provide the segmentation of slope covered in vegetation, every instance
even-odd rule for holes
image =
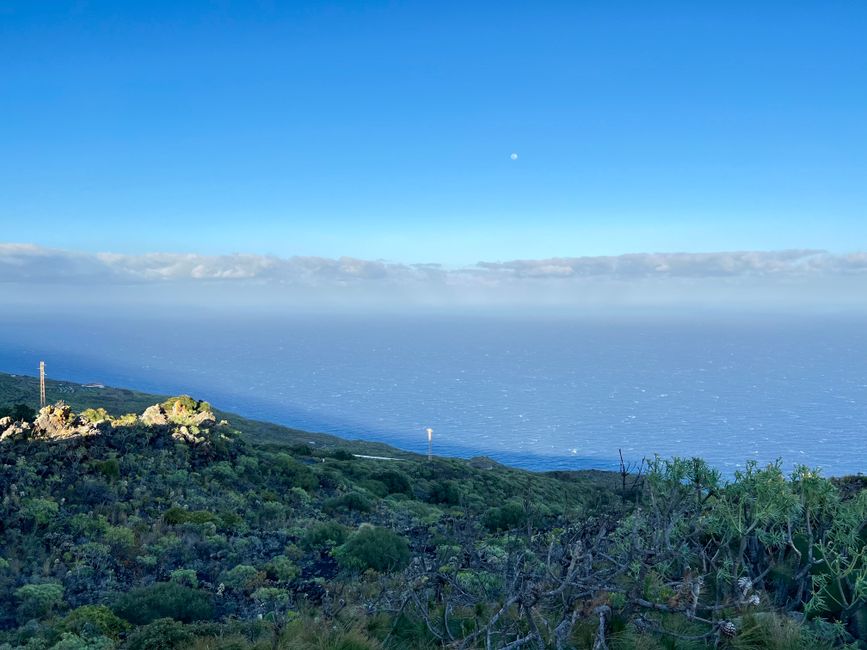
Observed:
[[[866,492],[858,479],[831,482],[804,468],[787,478],[778,466],[750,467],[729,484],[699,460],[653,460],[640,476],[523,472],[485,461],[419,457],[395,452],[391,461],[360,458],[358,449],[301,432],[283,445],[244,430],[240,419],[213,412],[208,404],[185,397],[167,399],[126,416],[109,400],[112,411],[72,391],[79,414],[64,405],[51,406],[23,422],[10,415],[0,421],[0,648],[56,649],[285,648],[360,650],[383,648],[798,648],[867,647]]]

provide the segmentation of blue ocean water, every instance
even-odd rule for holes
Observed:
[[[837,317],[808,319],[770,318],[652,322],[511,319],[507,318],[251,317],[215,315],[179,319],[99,317],[6,318],[0,326],[0,371],[32,374],[43,357],[53,378],[115,385],[162,393],[187,392],[242,415],[352,438],[380,440],[409,450],[426,451],[425,427],[433,427],[435,453],[466,456],[484,454],[510,464],[536,470],[616,467],[619,448],[630,460],[655,455],[701,456],[729,474],[750,459],[765,463],[781,457],[787,467],[802,463],[822,467],[827,475],[867,471],[867,322]]]

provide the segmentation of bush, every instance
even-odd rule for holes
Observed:
[[[170,574],[170,581],[182,585],[193,588],[198,587],[198,583],[197,572],[193,569],[178,569],[172,571]]]
[[[346,541],[348,534],[347,528],[336,522],[317,522],[308,529],[301,540],[302,546],[309,550],[326,547],[330,547],[342,544]]]
[[[379,481],[385,485],[389,494],[394,494],[398,493],[407,494],[412,494],[412,487],[409,477],[401,472],[394,470],[386,470],[372,475],[373,479]]]
[[[162,582],[145,587],[137,588],[119,596],[113,607],[114,612],[122,618],[136,625],[146,625],[159,619],[170,618],[186,623],[213,619],[214,614],[212,600],[208,593],[172,582]]]
[[[179,507],[172,507],[163,514],[163,520],[170,525],[177,525],[186,523],[201,524],[210,523],[221,524],[222,520],[216,515],[207,511],[202,510],[198,511],[188,511]]]
[[[111,458],[104,461],[96,462],[96,470],[104,476],[107,479],[111,480],[119,478],[120,474],[120,466],[118,460],[114,458]]]
[[[195,636],[181,624],[170,618],[160,618],[143,627],[137,629],[129,636],[124,648],[128,650],[171,650],[189,647]]]
[[[439,481],[433,484],[428,500],[432,503],[440,503],[450,505],[456,505],[460,503],[461,493],[458,485],[455,481],[450,480],[446,481]]]
[[[293,561],[284,555],[274,557],[265,567],[269,576],[279,581],[288,582],[292,581],[299,575],[300,571]]]
[[[275,456],[275,466],[281,477],[291,487],[297,487],[309,491],[316,489],[319,485],[318,479],[311,469],[288,454],[282,453]]]
[[[65,616],[59,624],[58,629],[63,632],[67,632],[84,637],[104,636],[116,639],[129,628],[129,624],[117,616],[107,607],[103,605],[86,605],[75,609]]]
[[[63,618],[57,628],[62,632],[70,632],[84,637],[105,636],[115,639],[119,637],[121,633],[129,629],[129,624],[104,605],[84,605],[73,610]]]
[[[327,511],[342,510],[362,512],[368,512],[372,509],[372,505],[369,499],[359,492],[349,492],[347,494],[327,500],[324,505],[324,509]]]
[[[64,589],[62,585],[57,583],[43,583],[41,584],[29,584],[16,589],[15,594],[19,602],[19,615],[22,620],[27,620],[47,616],[63,604]]]
[[[252,590],[259,586],[264,580],[264,575],[251,565],[240,564],[225,572],[221,580],[227,587],[242,590]]]
[[[115,642],[110,638],[103,636],[93,636],[83,637],[73,633],[66,632],[61,635],[60,640],[51,647],[51,650],[113,650],[116,646]]]
[[[371,569],[382,572],[399,570],[405,568],[409,562],[410,556],[409,546],[404,538],[388,529],[366,525],[361,528],[344,543],[334,551],[334,555],[342,567],[352,569],[364,570]]]
[[[488,510],[484,517],[484,524],[489,530],[493,532],[501,530],[510,530],[523,524],[527,518],[522,505],[512,502],[499,507]]]
[[[30,520],[36,526],[44,526],[53,521],[59,511],[59,506],[57,502],[49,498],[34,498],[24,502],[21,509],[21,513],[24,518]]]
[[[37,414],[35,410],[26,404],[16,404],[10,407],[0,407],[0,418],[9,417],[16,421],[33,421]]]

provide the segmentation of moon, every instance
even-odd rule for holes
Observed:
[[[511,153],[510,158],[510,159],[514,161],[518,159],[518,154],[516,153]]]

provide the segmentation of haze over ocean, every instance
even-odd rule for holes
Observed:
[[[863,471],[860,450],[867,434],[867,318],[834,316],[795,319],[781,316],[644,322],[556,318],[531,320],[461,316],[418,318],[376,316],[286,317],[200,316],[156,323],[146,318],[78,317],[6,320],[0,328],[0,369],[32,375],[43,357],[52,378],[108,384],[162,393],[189,392],[226,410],[303,429],[387,442],[410,450],[425,451],[424,427],[434,427],[435,452],[444,455],[486,455],[513,465],[537,470],[615,467],[618,447],[632,460],[656,454],[703,457],[729,475],[749,459],[764,463],[782,458],[787,468],[803,462],[835,475]]]

